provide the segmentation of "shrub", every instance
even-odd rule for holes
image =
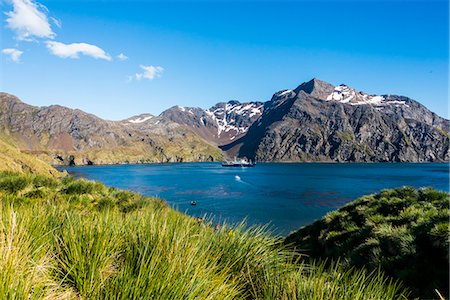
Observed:
[[[40,175],[37,175],[33,177],[32,182],[35,187],[45,187],[54,188],[58,186],[58,181],[55,179],[54,178]]]
[[[97,184],[93,182],[81,180],[77,180],[79,181],[74,181],[69,183],[65,188],[63,188],[62,192],[66,194],[88,194],[94,192],[95,189],[98,188]]]
[[[25,188],[28,184],[28,179],[24,176],[15,175],[11,176],[3,175],[0,179],[0,190],[10,193],[16,193],[20,191]]]

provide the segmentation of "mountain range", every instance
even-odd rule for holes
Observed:
[[[0,134],[22,151],[33,154],[52,164],[80,165],[88,164],[139,163],[200,161],[213,161],[236,156],[259,161],[278,161],[287,162],[310,161],[351,162],[418,162],[449,161],[449,141],[450,121],[432,112],[418,102],[407,97],[394,95],[369,95],[344,85],[335,86],[317,79],[312,79],[291,90],[283,90],[276,93],[267,102],[247,102],[231,101],[219,103],[209,109],[175,106],[168,109],[158,116],[143,114],[118,121],[108,121],[82,111],[59,106],[37,107],[26,104],[13,95],[0,92]]]

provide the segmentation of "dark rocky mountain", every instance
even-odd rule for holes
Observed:
[[[336,86],[314,79],[292,90],[286,90],[274,94],[271,100],[265,103],[263,114],[248,130],[247,134],[234,142],[220,147],[231,156],[247,157],[259,161],[334,161],[381,162],[385,161],[404,162],[449,161],[449,136],[450,122],[432,112],[416,101],[406,97],[391,95],[373,96],[355,90],[345,85]]]
[[[99,164],[122,163],[167,162],[216,160],[221,158],[220,150],[205,141],[195,134],[174,122],[168,122],[163,126],[154,125],[151,130],[141,130],[138,125],[143,123],[153,117],[149,115],[142,115],[137,118],[129,119],[128,122],[107,121],[85,112],[56,105],[45,107],[35,107],[24,103],[17,98],[7,93],[0,93],[0,133],[8,137],[20,150],[32,153],[53,164]]]

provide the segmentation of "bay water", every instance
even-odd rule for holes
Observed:
[[[202,217],[206,215],[216,222],[238,223],[245,219],[248,225],[263,225],[268,224],[273,234],[284,236],[293,231],[322,217],[328,212],[336,209],[361,196],[378,192],[383,189],[406,186],[421,187],[430,187],[449,192],[449,165],[445,163],[307,163],[261,163],[252,168],[225,168],[219,163],[175,163],[170,164],[120,165],[69,167],[65,168],[71,175],[101,182],[106,185],[137,192],[149,196],[161,197],[172,207],[193,216]],[[195,206],[191,205],[192,200],[196,202]]]

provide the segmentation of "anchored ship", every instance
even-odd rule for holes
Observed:
[[[257,164],[248,159],[244,158],[239,159],[235,158],[234,160],[230,161],[224,161],[222,164],[223,167],[253,167]]]

